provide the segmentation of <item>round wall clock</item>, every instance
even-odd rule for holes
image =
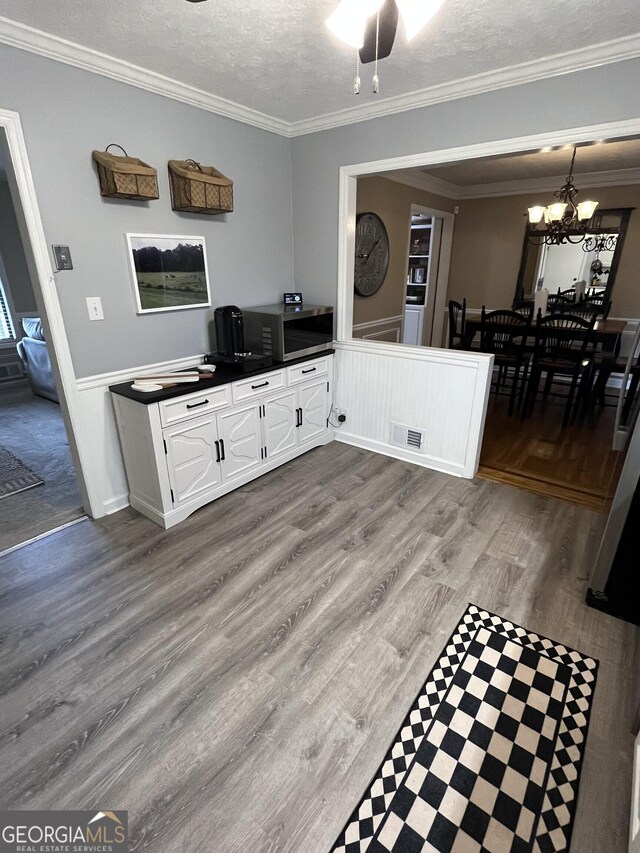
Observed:
[[[380,217],[373,213],[367,212],[356,216],[355,255],[354,286],[356,293],[364,297],[371,296],[377,292],[384,282],[387,272],[389,260],[389,242],[386,228]]]

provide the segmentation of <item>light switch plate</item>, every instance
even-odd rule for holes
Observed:
[[[68,246],[56,245],[52,246],[57,270],[60,271],[73,269],[73,265],[70,253],[70,250]]]
[[[91,321],[103,320],[104,317],[102,305],[100,297],[88,297],[86,300],[89,317]]]

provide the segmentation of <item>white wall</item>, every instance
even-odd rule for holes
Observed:
[[[488,396],[493,357],[485,354],[386,344],[367,351],[359,341],[336,344],[334,405],[345,411],[347,418],[343,426],[335,431],[337,440],[406,460],[430,468],[458,476],[473,477],[477,469]],[[390,439],[392,422],[425,431],[425,443],[420,452],[395,446]]]

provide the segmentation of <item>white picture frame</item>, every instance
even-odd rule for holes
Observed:
[[[169,235],[129,233],[125,236],[137,314],[144,314],[209,307],[211,302],[205,238],[201,236]],[[185,247],[186,251],[176,252],[179,246]]]

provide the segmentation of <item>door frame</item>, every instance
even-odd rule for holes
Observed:
[[[435,280],[435,300],[432,307],[431,322],[429,323],[426,314],[428,307],[425,303],[425,322],[423,326],[423,336],[422,345],[433,346],[433,343],[424,345],[424,331],[430,327],[431,332],[430,337],[432,341],[442,341],[448,283],[456,213],[413,203],[411,207],[412,214],[415,212],[436,219],[442,220],[442,230],[437,255],[437,270]],[[429,265],[433,261],[432,248],[430,248]],[[434,232],[432,225],[432,246]]]
[[[0,109],[0,129],[4,129],[8,147],[10,161],[7,165],[7,178],[12,197],[16,191],[22,211],[17,211],[19,223],[23,216],[27,236],[35,268],[34,293],[45,331],[53,373],[78,485],[84,509],[91,515],[100,514],[98,501],[92,498],[91,491],[84,475],[84,466],[89,448],[84,451],[80,439],[79,417],[80,409],[75,375],[60,304],[55,285],[55,279],[39,208],[20,117],[17,112]]]

